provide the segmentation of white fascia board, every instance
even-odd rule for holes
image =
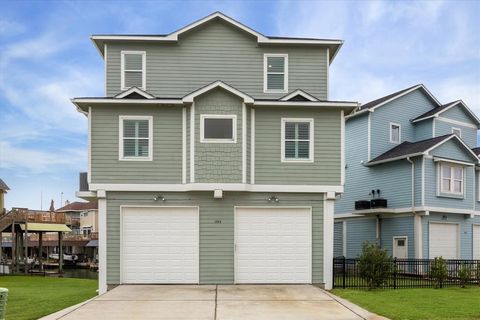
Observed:
[[[187,95],[182,98],[182,101],[186,103],[192,103],[195,97],[214,89],[219,87],[232,93],[242,98],[243,98],[244,102],[248,104],[254,103],[254,99],[248,95],[228,85],[221,81],[217,81],[215,82],[210,84]]]
[[[433,156],[433,161],[436,162],[445,162],[457,164],[468,166],[475,166],[475,163],[462,161],[451,159],[439,157]]]
[[[200,183],[178,184],[101,184],[95,183],[88,186],[92,191],[96,190],[117,191],[154,191],[177,192],[200,191],[212,191],[216,190],[231,191],[262,192],[286,192],[301,193],[305,192],[320,193],[332,192],[339,193],[343,192],[343,186],[331,185],[256,185],[237,183]]]
[[[97,192],[95,191],[77,191],[75,194],[76,197],[87,200],[91,200],[92,198],[96,198],[97,196]]]
[[[371,166],[384,163],[400,160],[421,155],[422,155],[426,154],[422,152],[417,152],[419,153],[414,153],[400,156],[383,160],[381,160],[373,162],[369,162],[364,165],[366,166]]]
[[[128,99],[106,98],[108,99],[100,98],[75,98],[71,100],[75,105],[79,106],[79,104],[137,104],[154,104],[183,105],[183,101],[180,99]]]
[[[256,100],[253,105],[257,106],[274,107],[278,106],[307,107],[320,107],[343,108],[354,108],[358,107],[358,103],[354,102],[331,102],[309,101],[264,101],[260,100],[260,101]]]
[[[311,95],[303,91],[303,90],[298,89],[292,92],[293,93],[288,94],[280,99],[280,100],[285,101],[287,101],[296,96],[299,95],[309,100],[310,101],[318,101],[318,99]]]
[[[474,127],[477,128],[480,124],[480,120],[477,116],[462,100],[458,100],[446,108],[437,112],[437,113],[433,114],[429,116],[417,119],[412,121],[412,123],[415,123],[420,122],[427,119],[433,118],[437,118],[441,114],[460,104],[478,124]],[[469,126],[468,122],[464,124],[462,122],[458,121],[457,122],[462,125]]]
[[[136,87],[131,87],[131,88],[124,91],[114,96],[114,98],[118,99],[123,98],[133,93],[136,93],[148,99],[155,99],[155,97],[144,91]]]

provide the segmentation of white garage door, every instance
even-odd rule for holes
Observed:
[[[154,208],[122,208],[122,271],[122,283],[199,283],[199,216],[197,207],[158,207]]]
[[[480,225],[473,225],[473,259],[480,259]]]
[[[235,215],[235,283],[311,283],[312,248],[311,223],[311,208],[237,208]]]
[[[441,256],[446,259],[457,259],[459,255],[458,245],[459,239],[458,226],[457,224],[443,223],[434,223],[430,222],[429,227],[429,255],[430,259]]]

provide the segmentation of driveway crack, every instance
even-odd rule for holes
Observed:
[[[218,285],[216,285],[215,288],[215,303],[214,316],[214,320],[218,319],[217,318],[217,305],[218,289]]]

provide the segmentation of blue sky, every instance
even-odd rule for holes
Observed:
[[[78,184],[78,172],[87,170],[87,122],[84,116],[76,112],[69,99],[78,96],[102,96],[104,92],[102,59],[89,40],[90,34],[109,33],[169,33],[191,22],[218,10],[267,35],[300,36],[344,39],[345,43],[330,70],[330,98],[365,102],[417,83],[424,83],[442,103],[462,98],[476,113],[480,113],[480,1],[430,1],[426,2],[378,1],[371,2],[311,1],[211,1],[151,2],[131,1],[73,2],[7,1],[2,3],[0,18],[0,176],[12,189],[6,196],[7,209],[13,206],[40,208],[42,192],[44,210],[53,198],[58,206],[63,191],[63,199],[76,200],[74,195]]]

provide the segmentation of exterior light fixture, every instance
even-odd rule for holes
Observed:
[[[167,200],[163,197],[164,196],[158,195],[154,197],[153,200],[155,201],[159,201],[159,200],[163,202]]]
[[[279,201],[278,197],[277,197],[273,195],[271,196],[268,198],[267,197],[267,201],[272,202],[272,201],[275,202],[279,202]]]

